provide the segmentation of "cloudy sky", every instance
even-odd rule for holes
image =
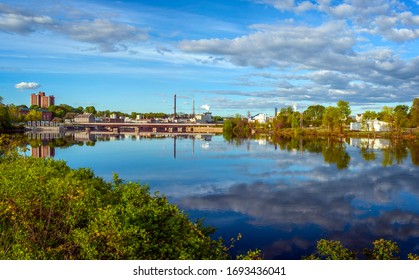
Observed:
[[[75,107],[93,105],[100,110],[110,109],[126,112],[173,112],[173,94],[178,96],[178,111],[191,112],[194,99],[197,112],[202,111],[201,106],[208,105],[214,114],[227,115],[265,112],[272,115],[275,108],[296,104],[299,110],[313,104],[334,105],[340,99],[349,101],[354,113],[369,109],[379,110],[385,105],[405,104],[411,105],[413,98],[418,97],[419,71],[419,1],[375,0],[310,0],[206,0],[202,1],[190,0],[122,0],[68,1],[46,0],[0,0],[0,95],[5,103],[24,104],[29,105],[29,94],[41,90],[56,96],[56,104],[64,103]]]

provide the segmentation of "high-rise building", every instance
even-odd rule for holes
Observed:
[[[52,96],[47,96],[46,97],[45,92],[40,92],[37,94],[31,94],[31,106],[34,105],[40,106],[42,108],[47,108],[52,105],[55,105],[55,97],[51,95]]]

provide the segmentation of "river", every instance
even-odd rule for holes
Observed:
[[[351,139],[337,140],[317,138],[293,139],[251,139],[226,141],[221,135],[183,135],[125,136],[73,134],[61,138],[54,135],[40,135],[28,135],[31,148],[26,153],[33,156],[46,157],[65,160],[72,168],[89,167],[99,176],[111,181],[114,172],[127,181],[134,181],[149,185],[152,193],[158,192],[167,196],[170,201],[186,212],[192,220],[204,217],[206,223],[218,229],[213,237],[221,236],[227,241],[241,233],[242,239],[234,243],[233,254],[245,253],[249,249],[261,249],[265,259],[298,259],[315,251],[316,241],[322,238],[338,240],[351,249],[358,250],[371,246],[372,241],[381,238],[395,240],[401,249],[401,258],[406,258],[408,252],[419,253],[419,141],[405,141],[391,142],[385,139]]]

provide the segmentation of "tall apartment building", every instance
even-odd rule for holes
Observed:
[[[51,95],[52,96],[47,96],[46,97],[45,92],[40,92],[37,94],[31,94],[31,106],[34,105],[40,106],[42,108],[47,108],[52,105],[55,105],[55,97]]]

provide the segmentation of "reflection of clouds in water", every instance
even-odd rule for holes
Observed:
[[[255,226],[272,226],[283,231],[289,231],[297,227],[303,227],[307,225],[316,225],[330,237],[350,243],[354,241],[365,246],[371,242],[371,238],[379,238],[384,236],[404,240],[414,237],[419,237],[419,208],[412,206],[408,207],[403,199],[403,194],[408,196],[416,202],[419,198],[419,189],[416,185],[419,180],[419,174],[413,167],[395,165],[391,168],[375,167],[356,174],[347,171],[344,175],[329,181],[305,181],[297,185],[290,185],[282,182],[274,183],[261,182],[233,184],[221,193],[216,193],[186,196],[181,200],[182,208],[216,211],[233,211],[250,216],[250,223]],[[275,242],[268,250],[279,247],[285,251],[293,246],[304,249],[307,245],[297,238],[292,240]],[[315,169],[322,178],[328,176],[324,173],[331,169],[320,167]]]

